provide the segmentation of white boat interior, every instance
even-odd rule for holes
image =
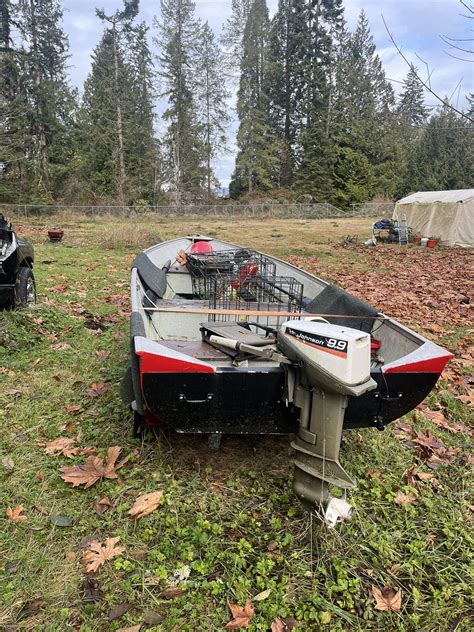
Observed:
[[[161,270],[161,292],[150,281],[153,271],[145,271],[139,261],[132,273],[132,296],[133,310],[142,313],[146,337],[169,348],[218,366],[235,366],[235,358],[203,341],[203,327],[216,328],[226,324],[229,337],[246,341],[250,344],[271,344],[273,337],[272,330],[276,330],[284,321],[302,317],[308,314],[320,314],[332,323],[365,331],[377,339],[378,349],[373,358],[373,365],[383,366],[414,352],[427,341],[344,290],[277,258],[259,253],[264,259],[260,266],[271,267],[271,296],[266,295],[263,300],[252,300],[252,296],[236,297],[236,291],[229,284],[233,283],[229,274],[226,280],[227,288],[204,296],[196,287],[196,278],[189,264],[195,242],[207,242],[213,253],[238,253],[255,253],[230,243],[202,236],[192,236],[164,242],[145,251],[139,257],[144,257],[153,265],[155,275]],[[221,312],[227,308],[256,312],[250,315],[206,313],[214,307]],[[290,291],[277,287],[280,278],[286,287],[298,288],[298,300],[289,300]],[[246,367],[271,362],[260,358],[246,358]],[[269,315],[268,312],[294,313],[294,317]],[[208,253],[201,256],[202,261],[208,260]],[[234,264],[232,275],[239,275]]]

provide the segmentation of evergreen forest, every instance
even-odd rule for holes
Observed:
[[[74,63],[63,23],[64,3],[59,0],[0,0],[0,203],[55,203],[152,205],[210,201],[216,198],[216,161],[234,146],[235,164],[229,188],[230,198],[242,201],[260,200],[330,202],[341,208],[376,199],[392,200],[413,191],[467,188],[474,184],[474,164],[471,147],[474,112],[474,95],[467,95],[465,113],[453,111],[448,101],[428,107],[416,67],[409,68],[398,95],[385,72],[364,11],[353,29],[346,24],[343,0],[280,0],[272,17],[265,0],[232,0],[232,13],[218,34],[197,16],[193,0],[157,0],[157,17],[149,24],[139,21],[139,0],[118,0],[112,14],[97,7],[94,18],[102,24],[102,34],[94,49],[89,74],[81,90],[73,88],[70,73]]]

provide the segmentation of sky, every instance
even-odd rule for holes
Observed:
[[[350,28],[354,27],[362,8],[367,14],[374,39],[388,78],[392,81],[396,92],[400,92],[401,82],[409,69],[390,41],[382,20],[383,15],[396,41],[408,58],[418,66],[423,78],[427,76],[426,67],[416,55],[429,64],[432,88],[441,96],[448,95],[454,105],[465,106],[464,95],[474,91],[474,64],[454,59],[448,55],[447,50],[458,55],[441,40],[440,35],[458,38],[472,37],[472,21],[461,16],[467,12],[457,0],[344,0],[346,19]],[[121,0],[64,0],[64,28],[69,37],[71,57],[70,62],[70,74],[72,82],[80,91],[90,69],[90,56],[101,36],[103,26],[95,14],[95,7],[104,8],[108,14],[123,6]],[[216,33],[220,33],[223,24],[231,12],[231,0],[195,0],[197,17],[207,20]],[[215,172],[222,185],[227,187],[234,167],[236,122],[230,128],[229,151],[216,159]],[[151,26],[154,16],[159,14],[159,0],[140,0],[140,10],[139,19]],[[267,0],[271,16],[276,11],[278,0]],[[438,102],[428,93],[425,102],[432,107]]]

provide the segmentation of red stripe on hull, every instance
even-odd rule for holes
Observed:
[[[140,373],[215,373],[216,371],[214,367],[210,365],[195,363],[178,359],[172,357],[162,356],[144,351],[137,351],[137,354],[140,358]]]
[[[394,373],[436,373],[441,374],[448,361],[455,356],[452,353],[447,355],[405,364],[403,364],[388,368],[383,372],[387,374]]]

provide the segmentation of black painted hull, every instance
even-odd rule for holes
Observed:
[[[256,373],[240,370],[231,370],[216,374],[196,373],[148,373],[143,376],[142,387],[145,406],[151,418],[167,425],[182,433],[208,433],[219,432],[235,434],[286,434],[296,432],[298,427],[298,411],[284,405],[282,399],[285,377],[283,369],[273,369]],[[432,373],[400,373],[383,376],[380,371],[373,371],[371,375],[378,385],[377,389],[357,398],[350,398],[344,421],[344,429],[372,427],[381,428],[415,408],[431,391],[439,376]]]

